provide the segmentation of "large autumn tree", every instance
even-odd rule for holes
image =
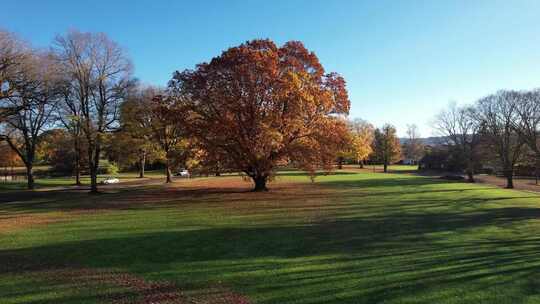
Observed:
[[[190,112],[190,131],[202,149],[212,151],[209,155],[217,155],[222,163],[230,169],[242,172],[252,179],[255,185],[254,191],[265,191],[267,182],[272,175],[278,163],[288,161],[310,172],[320,167],[330,170],[347,128],[346,123],[340,116],[348,114],[350,104],[344,79],[336,73],[326,73],[315,54],[306,49],[300,41],[290,41],[279,47],[269,40],[253,40],[227,50],[207,63],[200,64],[193,70],[175,73],[170,84],[173,95],[184,103]]]

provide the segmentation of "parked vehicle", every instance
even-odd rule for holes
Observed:
[[[120,182],[118,178],[112,177],[107,177],[106,179],[101,182],[101,183],[105,185],[110,184],[115,184]]]
[[[184,169],[183,169],[179,171],[175,174],[175,176],[182,177],[190,178],[191,176],[190,172],[188,170]]]

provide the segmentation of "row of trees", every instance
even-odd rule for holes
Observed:
[[[402,159],[402,157],[416,161],[423,155],[423,145],[419,137],[418,129],[415,124],[408,126],[407,134],[408,136],[403,145],[398,138],[396,128],[390,124],[386,124],[379,128],[375,128],[371,123],[361,119],[356,119],[349,122],[349,130],[348,139],[345,146],[338,155],[338,166],[340,169],[344,159],[351,159],[357,162],[362,169],[366,160],[383,164],[384,172],[387,172],[388,166]]]
[[[2,89],[0,97],[1,120],[0,131],[1,137],[18,155],[27,169],[28,189],[34,188],[33,169],[36,153],[41,136],[46,130],[62,125],[72,137],[76,158],[76,181],[80,185],[80,160],[83,154],[82,147],[84,146],[91,179],[91,192],[97,192],[97,173],[103,140],[107,133],[117,127],[119,105],[124,101],[133,83],[131,76],[131,64],[122,49],[103,34],[82,33],[74,31],[56,38],[53,46],[48,50],[35,49],[29,46],[10,33],[2,31],[0,35],[0,63],[0,82]]]
[[[139,130],[146,124],[149,134],[134,134],[135,137],[144,138],[148,136],[155,138],[166,155],[168,176],[170,176],[169,157],[183,155],[182,160],[195,157],[199,160],[199,165],[207,170],[218,172],[224,170],[241,172],[253,181],[255,191],[266,191],[267,181],[272,178],[277,165],[290,164],[313,173],[319,168],[330,170],[340,147],[344,145],[348,132],[344,116],[348,113],[350,105],[344,79],[336,73],[326,73],[315,54],[307,50],[300,42],[290,41],[279,47],[269,40],[253,40],[227,50],[207,63],[198,64],[195,69],[175,72],[167,88],[156,94],[139,93],[143,98],[132,102],[133,123]]]
[[[241,172],[254,181],[255,191],[264,191],[277,166],[281,164],[292,164],[313,173],[320,168],[330,170],[340,148],[347,143],[349,131],[345,118],[350,106],[344,79],[336,73],[326,73],[315,54],[307,50],[300,42],[290,41],[279,47],[269,40],[253,40],[227,50],[207,63],[198,64],[195,69],[175,72],[166,88],[143,87],[131,76],[132,64],[122,49],[104,34],[84,33],[73,31],[57,37],[49,50],[43,50],[32,48],[8,32],[2,31],[0,37],[0,136],[18,155],[27,169],[28,188],[34,188],[33,171],[37,150],[43,147],[42,139],[46,137],[60,144],[49,149],[69,148],[73,158],[76,183],[80,185],[80,176],[83,169],[88,170],[91,180],[91,192],[98,192],[97,176],[100,160],[104,155],[135,155],[143,177],[146,159],[157,154],[165,159],[167,179],[170,183],[173,162],[185,164],[189,160],[196,160],[197,164],[209,171],[219,172],[224,170]],[[360,147],[367,139],[358,137],[356,145]],[[367,151],[357,156],[362,159]],[[67,134],[69,141],[63,142]]]
[[[27,170],[28,188],[34,188],[33,169],[37,154],[62,171],[72,171],[76,184],[81,184],[81,172],[89,172],[92,192],[97,192],[97,177],[100,161],[105,155],[112,160],[136,163],[143,178],[147,160],[164,159],[167,182],[171,182],[173,167],[197,166],[200,170],[217,174],[223,171],[241,172],[254,181],[256,191],[263,191],[278,165],[290,164],[313,173],[318,169],[330,170],[337,158],[340,165],[345,157],[355,159],[362,167],[366,159],[383,163],[385,173],[389,164],[400,159],[402,151],[405,157],[417,160],[422,149],[417,129],[414,125],[408,128],[408,141],[401,147],[395,127],[388,124],[376,129],[366,121],[358,119],[350,122],[345,119],[350,106],[344,79],[336,73],[326,73],[315,54],[307,50],[300,42],[291,41],[278,48],[271,40],[254,40],[229,49],[209,62],[197,65],[195,69],[175,72],[167,87],[161,88],[140,85],[132,76],[132,64],[122,49],[105,35],[72,31],[56,37],[50,49],[42,50],[33,48],[3,30],[0,54],[0,114],[0,136],[22,160]]]
[[[437,116],[435,126],[444,138],[447,144],[463,163],[469,181],[474,182],[474,175],[480,164],[484,163],[496,168],[500,168],[507,180],[507,188],[513,188],[513,178],[516,165],[521,164],[532,164],[537,170],[540,165],[540,90],[522,91],[503,90],[493,94],[489,95],[478,100],[474,104],[460,107],[453,104]]]

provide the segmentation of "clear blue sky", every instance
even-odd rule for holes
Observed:
[[[479,0],[471,1],[379,1],[336,1],[145,1],[41,1],[5,0],[0,6],[3,12],[0,27],[15,32],[38,46],[47,46],[56,34],[63,33],[71,27],[84,31],[102,31],[125,47],[135,64],[135,75],[145,83],[165,85],[173,71],[192,67],[217,55],[224,49],[255,38],[270,38],[280,44],[289,40],[300,40],[318,55],[326,70],[341,73],[347,81],[352,104],[351,117],[363,117],[378,126],[386,122],[394,123],[402,136],[408,123],[419,124],[423,136],[431,135],[429,123],[437,112],[451,101],[466,103],[502,88],[526,89],[540,86],[540,1],[483,1]]]

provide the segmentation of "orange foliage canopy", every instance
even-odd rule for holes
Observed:
[[[225,167],[242,172],[253,179],[256,191],[266,190],[266,182],[278,164],[288,162],[313,173],[318,166],[329,170],[348,130],[343,116],[348,114],[350,104],[344,79],[336,73],[326,73],[315,54],[307,50],[301,42],[291,41],[278,48],[271,40],[254,40],[227,50],[207,63],[199,64],[196,69],[175,73],[169,85],[173,96],[190,111],[190,131],[202,148],[211,151]]]
[[[24,165],[17,153],[13,151],[13,149],[8,145],[3,142],[0,141],[0,168],[4,168],[18,166]]]

